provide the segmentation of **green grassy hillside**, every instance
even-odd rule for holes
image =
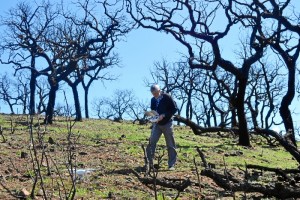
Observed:
[[[118,123],[106,120],[85,120],[81,122],[76,122],[72,128],[71,139],[74,143],[72,151],[75,157],[75,166],[81,169],[90,168],[94,170],[76,182],[76,199],[100,199],[110,197],[124,199],[154,199],[154,193],[151,188],[142,184],[132,172],[132,169],[138,171],[144,164],[142,144],[147,145],[151,124],[145,125],[136,125],[129,122]],[[175,137],[178,148],[178,159],[176,171],[167,171],[167,156],[163,156],[163,161],[158,177],[189,179],[196,183],[197,177],[193,160],[196,158],[198,169],[202,168],[200,159],[195,148],[200,147],[206,155],[208,162],[216,165],[216,169],[222,170],[224,166],[233,171],[245,168],[245,164],[255,164],[263,166],[284,168],[297,168],[298,164],[292,158],[282,147],[275,147],[271,148],[265,143],[264,138],[252,137],[252,148],[246,148],[236,145],[236,139],[229,135],[218,135],[214,133],[196,137],[188,127],[180,126],[175,126]],[[0,144],[0,173],[2,180],[0,187],[0,199],[13,199],[12,195],[19,194],[22,189],[31,191],[34,175],[32,163],[32,146],[30,142],[27,116],[20,116],[0,115],[0,121],[6,141]],[[48,126],[38,125],[37,117],[34,117],[33,132],[36,141],[39,130],[44,142],[43,148],[39,147],[37,156],[41,163],[43,181],[48,194],[55,199],[59,199],[59,188],[62,188],[62,179],[67,191],[71,186],[71,182],[68,176],[66,162],[68,154],[68,144],[67,136],[69,131],[68,127],[74,123],[62,118]],[[201,196],[225,197],[226,193],[208,178],[202,177],[201,181],[204,186],[201,192]],[[199,188],[193,185],[180,194],[179,199],[187,199],[199,197]],[[175,190],[163,188],[159,188],[160,198],[173,199],[177,194]],[[41,151],[44,148],[48,156],[51,175],[46,174],[47,163],[41,159]],[[166,153],[163,136],[158,144],[158,154]],[[41,195],[39,183],[35,194]],[[53,139],[54,143],[49,142],[49,136]],[[21,158],[24,153],[29,156]],[[4,138],[0,137],[0,141]]]

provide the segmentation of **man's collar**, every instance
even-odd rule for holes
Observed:
[[[162,92],[160,90],[159,96],[157,98],[155,97],[156,100],[162,98]]]

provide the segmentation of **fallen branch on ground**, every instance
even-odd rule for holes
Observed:
[[[188,187],[192,185],[192,182],[188,179],[166,179],[162,178],[162,179],[157,178],[156,180],[154,178],[150,177],[141,177],[139,173],[134,170],[132,170],[133,174],[138,178],[140,182],[146,185],[154,184],[155,182],[156,181],[156,185],[162,186],[163,187],[175,189],[178,191],[183,191]]]
[[[213,132],[227,132],[236,134],[238,130],[238,128],[236,127],[232,128],[220,127],[207,127],[207,128],[200,126],[194,122],[188,119],[182,117],[178,115],[175,115],[174,118],[175,121],[182,123],[190,127],[191,128],[195,135],[200,135],[204,133]]]
[[[238,192],[242,191],[247,192],[258,192],[267,196],[271,196],[282,199],[291,198],[300,198],[300,188],[298,187],[294,187],[289,184],[288,184],[280,182],[273,183],[275,184],[264,185],[256,183],[250,183],[246,180],[241,180],[236,178],[231,174],[229,173],[223,174],[219,172],[215,171],[207,166],[207,162],[203,152],[198,147],[197,150],[205,167],[206,168],[201,171],[201,175],[206,176],[214,180],[215,183],[219,186],[227,190],[233,191],[234,192]]]
[[[297,148],[292,142],[288,140],[288,137],[284,137],[276,132],[276,131],[266,129],[262,129],[257,127],[254,129],[255,133],[256,133],[264,137],[264,138],[272,136],[296,159],[299,164],[300,164],[300,152]],[[175,115],[173,120],[183,123],[188,126],[192,129],[195,135],[200,135],[207,132],[224,132],[237,133],[239,129],[236,127],[232,128],[214,127],[210,127],[206,128],[202,127],[190,120],[182,117],[178,115]],[[274,145],[274,143],[270,141],[268,141],[268,142]]]
[[[276,174],[281,176],[287,181],[291,181],[291,178],[293,178],[288,175],[290,174],[300,174],[300,170],[296,169],[287,169],[273,168],[256,165],[248,164],[245,166],[249,169],[255,169],[263,171],[267,171],[276,173]]]
[[[275,138],[297,161],[299,164],[300,162],[300,152],[294,144],[285,137],[284,137],[276,132],[272,130],[263,129],[259,128],[255,128],[255,131],[260,134],[263,135],[271,136]]]
[[[250,134],[251,135],[255,135],[260,136],[266,140],[268,145],[272,147],[275,147],[280,145],[278,141],[273,137],[267,136],[269,135],[261,134],[255,131],[251,131]]]

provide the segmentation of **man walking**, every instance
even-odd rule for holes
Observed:
[[[164,134],[165,140],[167,146],[168,154],[168,164],[169,170],[175,170],[175,165],[177,157],[176,147],[174,137],[173,126],[172,121],[172,116],[177,112],[177,108],[176,104],[170,95],[165,93],[161,91],[159,86],[155,84],[151,86],[150,90],[153,96],[151,100],[151,110],[155,110],[159,115],[158,121],[155,123],[153,123],[151,134],[147,148],[147,155],[150,166],[154,165],[153,164],[153,159],[157,143],[161,135]]]

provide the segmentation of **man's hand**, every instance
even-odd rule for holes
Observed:
[[[166,115],[162,114],[160,115],[159,116],[158,122],[159,121],[161,121],[165,116]]]

